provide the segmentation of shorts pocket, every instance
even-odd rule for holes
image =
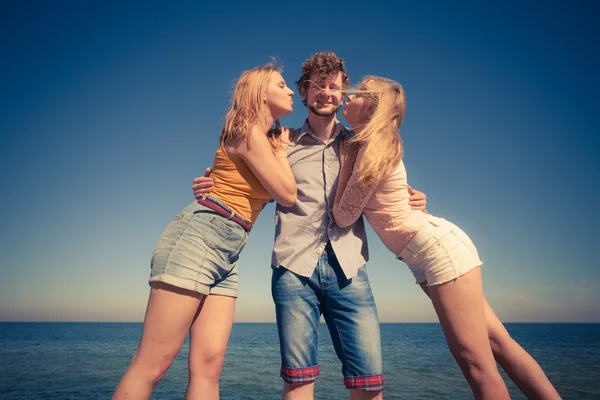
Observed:
[[[416,258],[421,256],[431,249],[432,247],[436,245],[446,236],[451,232],[432,224],[423,228],[410,240],[406,247],[407,250]]]
[[[222,217],[216,216],[211,216],[207,223],[207,228],[202,237],[205,243],[210,247],[214,249],[219,249],[223,244],[232,235],[233,229],[226,224],[222,219]]]
[[[463,244],[473,253],[477,253],[477,249],[472,241],[466,233],[456,226],[454,226],[451,230],[451,231],[456,238]]]
[[[155,251],[160,248],[162,248],[174,245],[179,238],[187,227],[190,221],[189,214],[183,211],[176,215],[166,227],[158,241]]]
[[[240,237],[238,241],[237,239],[235,240],[239,243],[235,249],[229,256],[229,262],[231,263],[235,263],[239,258],[239,256],[246,244],[248,239],[248,235],[247,232],[243,231],[241,233],[241,239]],[[239,235],[235,235],[236,237]]]

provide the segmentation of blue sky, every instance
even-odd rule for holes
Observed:
[[[319,5],[309,3],[191,2],[7,1],[0,6],[0,88],[1,177],[0,216],[3,228],[0,243],[0,320],[83,321],[142,321],[148,294],[149,263],[155,242],[174,215],[192,201],[191,180],[211,164],[233,85],[241,71],[267,62],[274,55],[285,65],[284,77],[291,88],[300,74],[301,63],[314,51],[332,50],[345,59],[353,83],[365,75],[381,75],[401,82],[407,94],[407,115],[401,131],[405,147],[405,161],[411,185],[427,193],[430,213],[456,222],[473,238],[483,260],[484,293],[503,321],[600,321],[600,270],[592,248],[597,240],[599,192],[598,127],[591,115],[598,114],[599,65],[598,28],[599,7],[592,2],[435,2],[331,2]],[[371,260],[367,266],[382,322],[436,321],[435,313],[405,265],[394,259],[369,228]],[[240,261],[240,292],[235,321],[275,321],[270,292],[270,258],[273,240],[273,206],[269,204],[260,217]],[[307,112],[296,94],[294,113],[283,120],[284,126],[301,126]]]

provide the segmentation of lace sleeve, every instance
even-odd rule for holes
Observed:
[[[333,213],[336,224],[341,228],[345,228],[350,226],[359,219],[366,205],[371,197],[377,186],[378,182],[369,185],[359,184],[356,178],[356,171],[360,164],[358,159],[349,178],[342,172],[340,175],[340,181],[338,186],[338,190],[344,190],[333,208]]]

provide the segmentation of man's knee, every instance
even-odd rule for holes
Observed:
[[[382,394],[382,390],[374,391],[369,391],[362,389],[351,389],[350,392],[350,399],[353,400],[378,400],[383,398]]]
[[[308,382],[295,384],[284,382],[283,393],[282,399],[286,400],[303,400],[312,399],[314,395],[314,391],[315,381],[311,381],[313,382]]]

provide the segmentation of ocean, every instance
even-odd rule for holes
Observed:
[[[109,399],[137,347],[142,327],[141,323],[29,323],[0,322],[0,400],[35,399]],[[472,399],[471,392],[458,367],[447,349],[440,326],[436,323],[381,324],[385,386],[384,399]],[[537,360],[564,399],[600,399],[600,324],[581,324],[507,323],[506,327],[514,338]],[[280,398],[282,381],[279,375],[280,361],[276,325],[269,323],[238,323],[233,326],[221,380],[221,399],[260,400]],[[340,364],[335,355],[326,327],[322,324],[320,344],[321,375],[316,384],[316,399],[348,399],[348,393],[343,384]],[[187,341],[164,379],[158,385],[151,399],[183,399],[187,382]],[[504,373],[512,399],[525,398]]]

